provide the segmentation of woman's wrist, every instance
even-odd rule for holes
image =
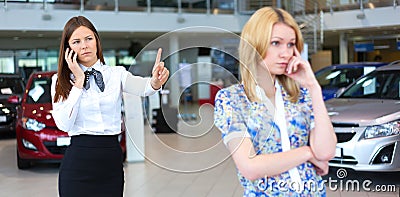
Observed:
[[[314,159],[314,156],[310,146],[304,146],[300,148],[304,149],[303,150],[303,155],[305,155],[305,156],[307,160],[307,161],[312,159],[313,157]]]
[[[152,78],[150,82],[152,88],[155,90],[157,90],[161,88],[161,86],[158,86],[153,80]]]
[[[83,87],[84,80],[82,79],[76,79],[74,83],[74,86],[80,89],[84,88]]]
[[[308,83],[307,83],[305,88],[306,88],[310,91],[318,90],[321,91],[321,87],[317,80],[314,80],[312,81]]]

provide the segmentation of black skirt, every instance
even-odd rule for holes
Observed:
[[[85,135],[80,135],[78,136],[72,136],[70,145],[66,151],[60,167],[59,178],[59,193],[60,197],[86,197],[90,196],[103,197],[123,197],[124,179],[122,150],[118,141],[118,136]]]

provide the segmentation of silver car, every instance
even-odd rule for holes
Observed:
[[[390,65],[381,67],[370,73],[360,78],[349,86],[336,98],[326,101],[326,106],[334,127],[338,140],[335,157],[329,162],[331,166],[349,168],[359,171],[400,171],[400,63],[394,63]]]

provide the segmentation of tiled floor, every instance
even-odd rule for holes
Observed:
[[[209,126],[212,119],[212,108],[204,107],[200,112],[200,119],[196,122],[185,123],[181,121],[178,126],[180,135],[176,134],[154,134],[148,125],[145,126],[145,144],[146,160],[142,162],[125,164],[125,196],[151,197],[155,196],[166,197],[188,196],[193,197],[213,196],[218,197],[241,197],[243,191],[237,180],[235,166],[221,141],[219,132]],[[16,142],[14,138],[8,139],[0,139],[0,197],[6,197],[10,196],[15,197],[29,196],[34,197],[57,197],[57,188],[58,164],[40,164],[28,170],[18,170],[16,166]],[[328,196],[337,197],[366,197],[370,196],[385,197],[399,197],[399,187],[395,192],[347,192],[338,190],[334,191],[328,190]],[[394,178],[399,184],[398,178]]]

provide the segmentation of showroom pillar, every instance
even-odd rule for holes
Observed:
[[[340,60],[340,64],[344,64],[348,63],[348,41],[346,39],[344,32],[342,32],[340,33],[339,42],[339,46]]]
[[[179,76],[173,74],[178,71],[179,67],[180,60],[179,53],[180,52],[179,45],[178,33],[174,33],[170,36],[169,45],[169,51],[171,55],[170,58],[170,73],[169,80],[172,80],[169,82],[168,88],[170,88],[169,102],[169,106],[174,108],[178,108],[180,95],[179,82]]]
[[[123,93],[124,107],[125,115],[126,137],[126,143],[127,155],[126,162],[140,162],[144,161],[144,121],[142,105],[142,97],[134,95],[125,93]]]

